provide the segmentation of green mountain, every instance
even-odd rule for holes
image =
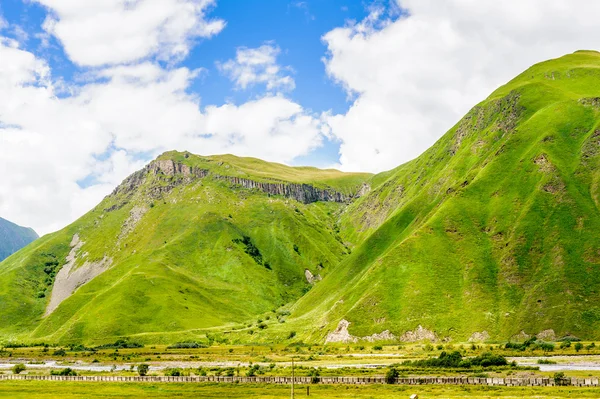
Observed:
[[[294,168],[253,159],[228,156],[199,157],[188,153],[168,152],[131,176],[89,213],[66,229],[42,238],[0,264],[0,340],[102,343],[123,336],[149,342],[172,342],[206,338],[236,342],[349,342],[357,340],[501,340],[535,334],[548,338],[570,334],[589,339],[600,339],[600,211],[600,52],[582,51],[533,66],[480,103],[419,158],[376,176],[306,168]]]
[[[61,231],[44,237],[0,265],[0,336],[6,339],[66,342],[103,341],[125,336],[146,340],[172,342],[187,334],[202,334],[217,327],[240,328],[249,320],[297,300],[311,287],[310,282],[326,276],[349,251],[336,232],[335,221],[341,209],[363,191],[368,174],[346,174],[339,171],[289,167],[253,159],[228,156],[199,157],[186,153],[171,152],[165,154],[128,178],[88,214]]]
[[[37,233],[32,229],[19,226],[7,220],[0,218],[0,262],[38,238]]]
[[[344,239],[358,246],[329,276],[293,307],[294,319],[286,327],[306,332],[307,340],[322,340],[343,320],[349,322],[348,335],[362,337],[387,330],[396,337],[407,340],[435,335],[438,339],[507,339],[521,333],[563,336],[569,334],[596,339],[600,338],[600,167],[600,53],[583,51],[533,66],[478,104],[433,146],[418,158],[393,170],[373,177],[373,191],[349,206],[341,215],[340,227]],[[339,331],[345,333],[345,321]],[[323,329],[308,329],[317,325]]]

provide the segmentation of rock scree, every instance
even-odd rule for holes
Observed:
[[[84,244],[80,239],[78,234],[75,234],[70,245],[72,249],[66,258],[67,263],[63,266],[57,274],[54,283],[49,304],[48,305],[44,316],[50,315],[60,304],[74,293],[77,289],[91,280],[109,268],[112,263],[112,258],[105,257],[101,260],[96,262],[91,262],[87,261],[76,269],[77,254]]]

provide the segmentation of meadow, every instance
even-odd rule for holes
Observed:
[[[258,385],[177,384],[82,383],[33,381],[0,381],[0,397],[21,398],[40,398],[44,399],[89,397],[90,398],[236,398],[258,397],[266,399],[290,398],[290,386]],[[381,385],[359,386],[337,386],[319,385],[310,387],[310,395],[307,397],[306,386],[295,389],[295,397],[330,398],[354,398],[363,399],[376,398],[407,399],[413,394],[419,394],[419,399],[432,398],[454,399],[459,398],[500,398],[504,399],[521,398],[551,399],[574,398],[596,398],[600,396],[600,388],[582,388],[560,387],[544,388],[510,387],[432,386],[413,387]]]

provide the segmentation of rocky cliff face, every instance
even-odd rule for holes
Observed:
[[[343,203],[347,203],[369,191],[368,185],[364,185],[353,195],[346,195],[331,189],[321,189],[308,184],[289,183],[284,181],[262,182],[239,177],[219,175],[204,169],[191,167],[181,163],[177,163],[172,160],[157,160],[152,162],[143,169],[131,175],[119,186],[113,191],[112,195],[131,193],[144,183],[149,174],[168,176],[172,178],[169,185],[154,187],[150,190],[150,195],[157,197],[182,184],[188,184],[197,179],[209,177],[220,180],[225,180],[235,186],[240,186],[246,189],[255,189],[271,195],[280,195],[307,204],[319,201],[325,201]]]

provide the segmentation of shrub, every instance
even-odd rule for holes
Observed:
[[[53,352],[53,356],[66,356],[66,351],[63,349],[58,349]]]
[[[248,236],[244,236],[240,239],[238,238],[231,240],[237,244],[242,244],[244,247],[244,252],[253,258],[256,263],[263,266],[263,259],[262,255],[259,250],[252,242],[251,238]]]
[[[294,251],[299,255],[300,255],[300,251],[299,248],[295,243],[293,246]]]
[[[542,342],[537,344],[537,346],[545,352],[547,352],[554,351],[555,345],[551,343],[545,342]]]
[[[537,364],[556,364],[556,362],[548,359],[538,359]]]
[[[291,331],[288,336],[288,339],[292,339],[296,336],[296,332],[295,331]]]
[[[379,351],[383,349],[384,348],[380,345],[375,345],[377,346],[373,346],[373,350],[375,350]]]
[[[565,341],[576,342],[580,341],[582,340],[577,337],[573,336],[566,336],[559,339],[557,340],[561,342]]]
[[[309,371],[309,375],[311,378],[311,383],[314,384],[318,384],[320,381],[320,370],[316,368],[314,368]]]
[[[259,365],[256,365],[256,364],[249,368],[249,369],[246,374],[249,377],[254,377],[258,371],[259,369]]]
[[[165,376],[181,376],[182,374],[182,370],[178,368],[168,368],[166,369],[165,370]]]
[[[12,369],[13,374],[19,374],[24,371],[26,370],[26,366],[23,364],[16,364]]]
[[[470,359],[464,359],[461,353],[457,351],[447,354],[449,353],[443,351],[438,358],[432,358],[413,361],[407,361],[403,363],[403,365],[419,367],[452,368],[469,368],[472,366],[488,367],[493,366],[506,366],[508,363],[505,357],[488,352]]]
[[[569,348],[571,347],[571,341],[562,341],[560,345],[560,349]]]
[[[583,344],[581,342],[577,342],[574,347],[575,347],[576,352],[579,352],[582,348],[583,350]]]
[[[174,344],[167,347],[167,349],[188,349],[203,348],[207,348],[207,345],[202,344],[197,342],[179,342]]]
[[[143,344],[123,339],[119,339],[113,343],[101,345],[96,347],[95,349],[117,349],[138,348],[143,348],[144,346]]]
[[[77,373],[73,370],[70,368],[64,368],[66,369],[58,370],[52,370],[50,374],[52,375],[65,376],[77,376]]]
[[[595,343],[593,341],[592,343],[586,346],[586,348],[588,351],[596,347]]]
[[[554,374],[553,378],[557,386],[561,386],[570,385],[570,381],[566,378],[564,373],[562,372],[558,372]]]
[[[399,375],[399,373],[397,369],[393,367],[390,367],[386,373],[385,378],[386,385],[387,384],[394,384]]]
[[[149,370],[149,365],[147,364],[141,364],[137,366],[137,368],[138,374],[141,376],[146,376]]]

